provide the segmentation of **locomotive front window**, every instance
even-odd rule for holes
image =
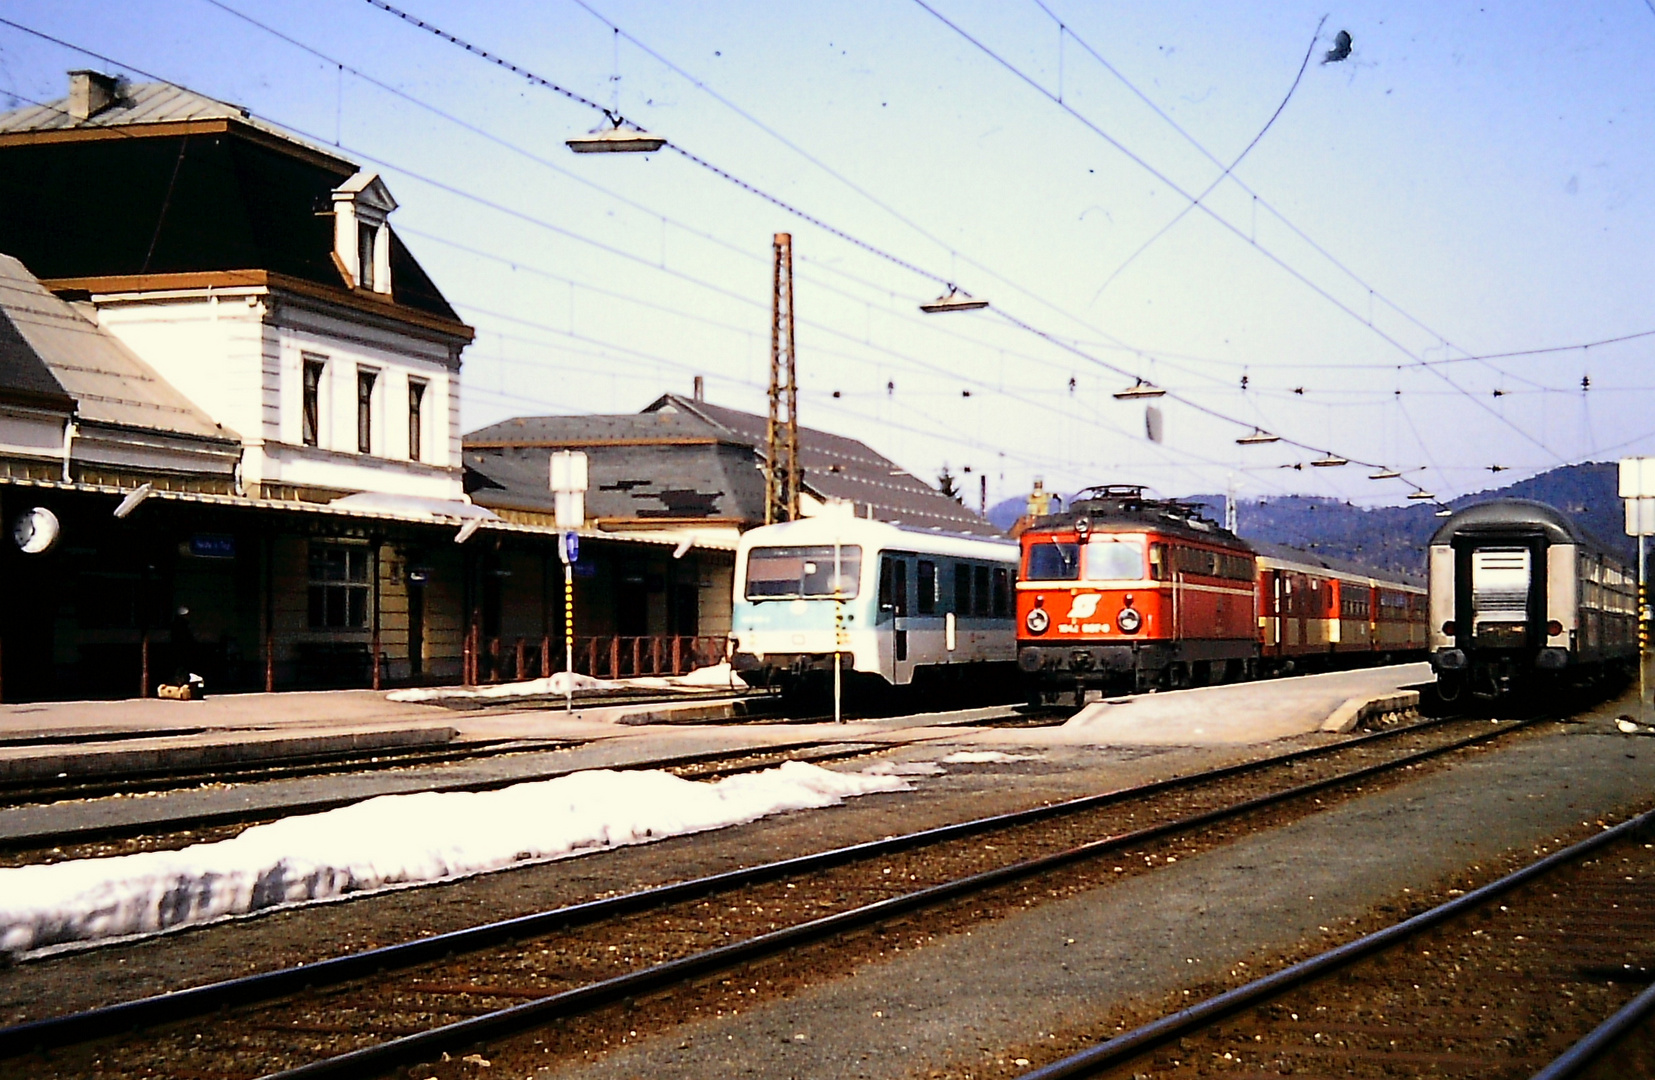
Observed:
[[[754,600],[804,598],[830,599],[835,596],[835,548],[831,545],[753,548],[748,555],[745,598]],[[838,548],[841,598],[852,599],[857,595],[860,572],[861,549],[859,545],[843,545]]]
[[[1088,580],[1139,580],[1144,578],[1145,545],[1141,539],[1108,539],[1095,537],[1087,544],[1085,576]]]
[[[1077,543],[1038,542],[1030,546],[1027,556],[1027,564],[1024,576],[1025,580],[1074,580],[1079,578],[1080,549]]]

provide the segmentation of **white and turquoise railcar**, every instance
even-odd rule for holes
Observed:
[[[1014,541],[935,531],[848,516],[827,515],[757,528],[743,535],[737,550],[732,621],[732,666],[750,685],[797,691],[830,680],[836,655],[842,672],[859,682],[898,687],[934,679],[1011,678],[1015,675],[1014,586],[1020,549]]]

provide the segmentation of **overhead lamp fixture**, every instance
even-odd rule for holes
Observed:
[[[1280,441],[1280,437],[1255,427],[1251,434],[1239,438],[1235,441],[1241,445],[1261,445]]]
[[[929,314],[963,311],[981,310],[989,306],[989,301],[974,298],[969,294],[951,284],[947,294],[929,303],[920,305],[920,311]]]
[[[1112,395],[1116,400],[1130,400],[1144,398],[1157,398],[1165,395],[1166,391],[1150,383],[1139,377],[1133,385]]]
[[[1434,513],[1437,518],[1445,518],[1453,516],[1453,511],[1447,507],[1443,507]]]
[[[1401,473],[1395,470],[1387,468],[1382,468],[1376,472],[1369,475],[1369,480],[1383,480],[1396,478],[1400,478]]]
[[[113,516],[119,519],[124,519],[130,514],[152,494],[153,488],[151,483],[145,482],[126,496],[113,512]]]
[[[666,143],[665,139],[647,132],[619,116],[606,113],[608,124],[597,127],[587,134],[566,140],[566,145],[576,153],[648,153],[658,150]]]
[[[1412,501],[1433,501],[1436,497],[1433,493],[1420,490],[1411,493],[1406,497]]]
[[[1309,463],[1314,467],[1325,468],[1343,466],[1349,464],[1349,460],[1329,452],[1326,456],[1313,460]]]

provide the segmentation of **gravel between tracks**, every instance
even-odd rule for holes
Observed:
[[[1398,914],[1375,912],[1376,906],[1404,907],[1428,892],[1499,875],[1504,858],[1588,829],[1608,810],[1646,807],[1655,797],[1655,746],[1612,734],[1616,706],[1607,706],[1582,725],[1559,726],[1311,817],[1098,890],[1052,901],[1001,921],[929,941],[901,940],[903,947],[843,978],[660,1034],[648,1030],[586,1063],[566,1061],[534,1075],[559,1078],[777,1076],[884,1078],[1011,1076],[1109,1034],[1194,994],[1254,977],[1290,957],[1317,951]],[[499,1057],[502,1075],[528,1075],[531,1055],[516,1047]]]

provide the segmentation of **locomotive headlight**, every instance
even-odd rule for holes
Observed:
[[[1039,635],[1045,632],[1049,628],[1050,618],[1047,612],[1042,608],[1033,608],[1025,618],[1025,624],[1030,633]]]
[[[1546,633],[1550,636],[1560,636],[1563,632],[1563,627],[1560,621],[1556,620],[1550,620],[1546,625]]]
[[[1142,623],[1142,618],[1139,612],[1130,607],[1125,607],[1117,614],[1116,623],[1119,629],[1125,633],[1134,633],[1139,629]]]

